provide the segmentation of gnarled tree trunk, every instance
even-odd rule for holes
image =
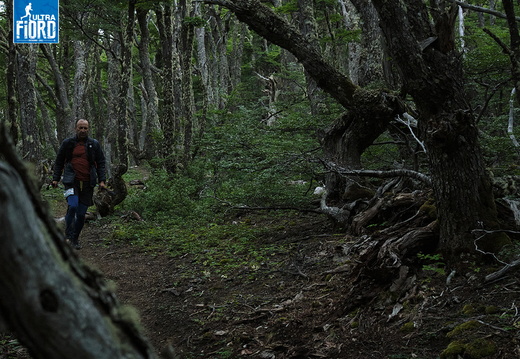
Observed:
[[[485,169],[478,139],[478,132],[474,116],[465,98],[461,58],[456,50],[454,33],[455,29],[456,8],[451,1],[441,1],[430,12],[421,0],[413,1],[405,7],[398,1],[373,0],[381,19],[382,28],[391,53],[402,73],[405,88],[413,97],[420,113],[419,127],[426,146],[440,226],[440,248],[447,258],[455,261],[461,254],[475,252],[475,247],[471,231],[478,228],[496,229],[498,224],[490,178]],[[509,240],[505,236],[480,243],[482,250],[496,251]],[[425,40],[432,35],[435,37],[429,46]],[[410,21],[402,21],[403,17]]]

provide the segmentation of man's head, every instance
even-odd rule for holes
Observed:
[[[85,139],[88,137],[89,125],[88,121],[83,119],[80,119],[76,121],[76,125],[75,129],[77,137],[80,139]]]

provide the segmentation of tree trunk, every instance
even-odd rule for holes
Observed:
[[[6,80],[7,102],[7,118],[0,120],[0,122],[6,120],[9,127],[9,131],[16,144],[18,141],[20,129],[17,119],[18,107],[16,85],[16,48],[12,40],[13,38],[13,16],[12,12],[13,6],[13,0],[7,0],[5,3],[5,7],[7,22],[7,28],[9,29],[7,37],[8,41],[6,74],[5,78]]]
[[[183,19],[180,31],[179,52],[180,56],[181,84],[181,127],[183,132],[182,155],[181,159],[184,169],[189,164],[191,157],[193,130],[194,132],[193,124],[194,100],[192,78],[192,62],[194,34],[194,26],[184,19],[193,18],[193,13],[191,1],[181,0],[179,4],[180,17]]]
[[[209,47],[212,50],[210,56],[216,60],[210,62],[211,84],[212,88],[217,89],[215,94],[219,109],[225,108],[226,104],[226,95],[230,93],[233,86],[233,81],[236,80],[236,74],[231,73],[234,68],[229,66],[229,61],[232,61],[227,54],[228,33],[225,29],[228,27],[227,23],[231,19],[223,20],[223,12],[215,7],[212,7],[208,10],[210,18],[211,30],[208,37]]]
[[[87,106],[88,77],[87,63],[88,61],[89,48],[88,43],[77,40],[74,43],[74,62],[75,66],[74,81],[74,93],[72,115],[73,121],[70,125],[71,132],[73,132],[75,122],[79,119],[84,119],[89,120],[92,124],[92,119],[86,118]]]
[[[520,35],[516,19],[513,2],[510,0],[503,0],[503,3],[507,18],[509,31],[510,35],[510,49],[503,49],[510,55],[512,78],[513,84],[516,90],[516,98],[518,103],[520,103]]]
[[[353,4],[360,19],[350,26],[350,31],[361,27],[361,38],[359,43],[355,42],[349,43],[349,74],[351,79],[359,86],[364,86],[375,83],[379,84],[384,82],[383,66],[384,60],[381,31],[379,27],[379,19],[376,11],[373,5],[363,0],[350,0]],[[348,11],[350,13],[355,11]]]
[[[50,97],[54,99],[56,107],[56,126],[58,143],[61,143],[69,135],[69,131],[74,122],[72,115],[72,109],[70,105],[67,89],[66,80],[60,67],[51,49],[50,45],[46,44],[40,45],[40,47],[49,64],[55,82],[54,91],[50,91]]]
[[[299,28],[301,33],[308,38],[308,41],[318,48],[319,44],[317,26],[314,14],[314,1],[308,0],[298,0],[298,8],[299,6],[298,18]],[[322,100],[322,93],[320,92],[316,82],[306,69],[305,72],[306,84],[307,86],[306,91],[309,102],[312,116],[319,114],[318,105]]]
[[[109,55],[102,59],[105,54],[100,47],[94,47],[92,59],[93,60],[92,83],[92,90],[90,94],[90,103],[91,115],[88,117],[95,119],[95,129],[93,133],[93,137],[100,140],[104,149],[108,144],[103,140],[108,130],[108,126],[110,122],[107,94],[107,90],[105,88],[107,85],[107,70]]]
[[[389,49],[396,64],[401,70],[406,91],[412,95],[420,113],[419,127],[426,146],[440,226],[440,249],[452,263],[458,262],[461,253],[475,253],[475,246],[471,231],[478,228],[496,229],[498,225],[497,215],[489,176],[486,172],[478,140],[478,132],[473,114],[465,98],[461,58],[456,51],[454,39],[454,24],[456,10],[451,1],[441,2],[429,12],[423,2],[419,0],[410,2],[405,9],[399,0],[391,1],[374,0]],[[508,242],[505,235],[498,238],[493,238],[478,244],[482,250],[495,252]],[[431,35],[431,30],[437,38],[434,42],[426,47],[421,45],[426,38]],[[401,19],[411,19],[411,23]]]
[[[25,159],[36,164],[41,158],[41,143],[39,133],[39,126],[37,122],[36,100],[36,90],[35,86],[36,74],[37,48],[33,45],[19,45],[17,48],[17,80],[20,108],[20,117],[22,141],[22,152]]]
[[[173,7],[170,3],[159,4],[156,10],[161,47],[161,51],[160,55],[162,72],[162,89],[163,109],[160,117],[162,133],[164,137],[164,141],[161,147],[161,155],[165,162],[165,168],[170,172],[175,172],[176,165],[175,154],[175,139],[178,128],[175,107],[176,107],[175,92],[176,68],[174,68],[174,48],[173,23],[172,19],[173,15]]]
[[[42,143],[44,143],[44,149],[52,149],[56,153],[58,152],[59,146],[54,130],[54,124],[44,101],[40,93],[38,92],[35,94],[37,95],[38,107],[40,108],[42,125],[41,131]]]
[[[107,92],[107,123],[105,127],[106,129],[103,135],[103,139],[106,161],[106,167],[108,171],[111,171],[113,160],[119,158],[117,143],[117,120],[120,115],[119,112],[119,88],[121,80],[121,72],[119,62],[119,58],[121,55],[121,48],[120,43],[116,38],[118,36],[112,35],[105,45],[111,50],[107,53]],[[110,176],[107,172],[107,177],[111,177]]]
[[[156,155],[156,145],[153,138],[153,132],[159,129],[159,118],[158,113],[159,101],[157,92],[153,78],[152,66],[149,53],[150,47],[150,34],[148,28],[148,18],[149,10],[138,7],[137,12],[137,18],[139,25],[141,36],[139,44],[139,53],[143,82],[143,97],[144,103],[143,112],[142,131],[141,135],[142,141],[139,145],[139,150],[145,152],[145,158],[150,159]]]
[[[129,129],[129,100],[132,83],[132,45],[135,16],[135,4],[137,0],[130,0],[128,3],[127,16],[123,23],[124,25],[121,32],[121,58],[119,91],[117,105],[117,148],[118,152],[117,161],[117,165],[124,166],[125,170],[121,171],[122,176],[128,168],[129,162],[128,151]]]

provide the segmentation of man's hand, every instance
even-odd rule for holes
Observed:
[[[107,189],[106,185],[104,181],[100,181],[102,182],[99,182],[99,185],[100,189]]]
[[[53,181],[52,180],[51,185],[53,188],[57,188],[58,186],[58,182],[57,181]]]

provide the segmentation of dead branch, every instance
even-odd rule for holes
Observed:
[[[371,207],[355,216],[352,222],[351,229],[352,233],[357,235],[361,234],[362,229],[368,224],[368,222],[378,214],[380,209],[384,202],[384,198],[378,198],[377,200]]]
[[[427,186],[431,186],[431,178],[424,174],[412,170],[402,169],[397,169],[385,171],[367,170],[361,170],[347,169],[340,166],[330,161],[321,161],[326,168],[330,171],[345,177],[346,176],[360,176],[382,178],[403,177],[407,177],[415,179],[427,185]]]
[[[468,4],[462,1],[455,1],[455,3],[463,8],[465,8],[476,12],[487,13],[494,16],[504,19],[508,19],[507,18],[506,14],[493,10],[479,6]],[[520,17],[516,17],[516,21],[520,21]]]
[[[499,270],[486,276],[485,278],[485,282],[491,282],[496,280],[502,277],[503,276],[512,269],[520,265],[520,259],[518,259],[503,267]]]

